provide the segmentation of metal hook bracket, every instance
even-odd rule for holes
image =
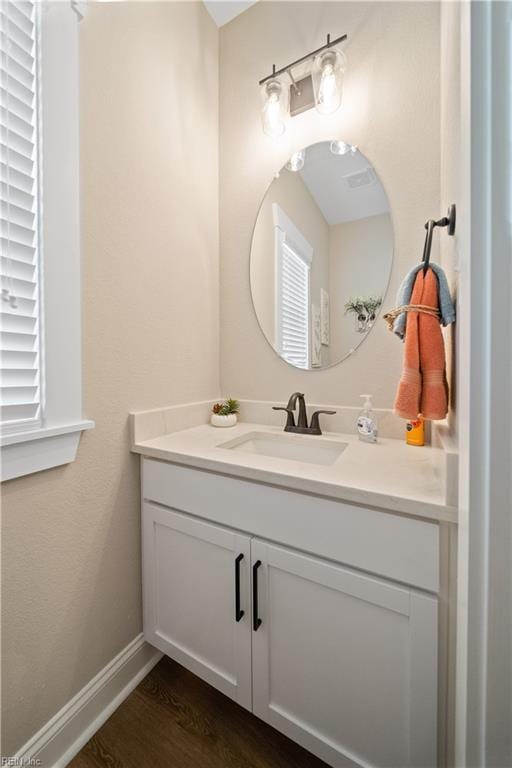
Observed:
[[[433,232],[436,227],[447,227],[447,231],[448,235],[453,236],[455,232],[456,224],[456,204],[451,204],[448,209],[448,215],[438,220],[430,219],[425,224],[425,229],[427,230],[424,247],[422,261],[424,264],[424,274],[429,267],[433,233]]]
[[[448,209],[447,216],[443,217],[437,221],[433,220],[435,227],[448,227],[448,235],[453,236],[455,232],[456,224],[456,204],[451,204]],[[425,222],[425,229],[428,229],[429,222]]]

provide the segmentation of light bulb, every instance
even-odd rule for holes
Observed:
[[[327,51],[320,54],[315,58],[312,71],[315,100],[317,111],[323,114],[330,114],[334,112],[341,106],[342,98],[342,90],[343,76],[345,68],[345,57],[341,52],[334,49],[328,49]]]
[[[323,111],[327,113],[333,112],[337,109],[341,102],[336,85],[336,81],[333,64],[328,61],[324,66],[322,71],[318,100],[323,106]]]
[[[272,137],[277,137],[283,134],[286,128],[285,123],[287,108],[287,91],[278,80],[272,80],[262,85],[262,98],[263,102],[262,113],[262,121],[264,133]]]
[[[293,172],[298,172],[304,167],[306,152],[305,150],[299,150],[292,155],[289,161],[286,165],[286,169]]]

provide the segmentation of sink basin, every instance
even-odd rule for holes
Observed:
[[[259,432],[252,432],[221,444],[217,447],[244,453],[267,456],[319,465],[332,465],[347,447],[348,443],[334,441],[317,436],[278,434]]]

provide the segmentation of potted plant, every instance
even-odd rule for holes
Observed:
[[[211,419],[211,424],[216,427],[231,427],[236,425],[237,421],[237,415],[239,412],[239,403],[236,399],[228,398],[222,402],[214,404],[212,408]]]
[[[365,305],[368,315],[368,327],[371,328],[375,321],[377,312],[382,304],[382,297],[370,296],[365,301]]]
[[[382,303],[382,297],[360,297],[350,298],[345,305],[345,314],[350,313],[354,314],[357,323],[356,330],[360,333],[365,333],[373,326],[377,312]]]
[[[352,313],[355,317],[357,322],[356,329],[359,333],[364,333],[367,325],[367,315],[363,297],[351,297],[345,305],[345,314]]]

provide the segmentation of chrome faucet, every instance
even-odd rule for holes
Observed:
[[[319,414],[325,414],[334,415],[336,411],[321,410],[314,412],[311,418],[310,427],[308,424],[304,393],[296,392],[290,396],[287,407],[273,406],[273,410],[287,412],[287,418],[284,430],[286,432],[315,435],[322,435],[319,422]],[[297,400],[299,401],[299,406],[298,421],[296,426],[294,416]]]

